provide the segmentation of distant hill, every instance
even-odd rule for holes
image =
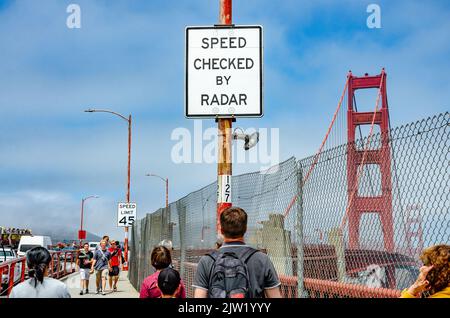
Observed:
[[[74,241],[78,241],[78,229],[55,228],[53,227],[51,228],[32,228],[33,235],[41,235],[50,236],[54,245],[59,242]],[[93,241],[97,242],[101,240],[101,238],[95,234],[87,232],[85,241]]]

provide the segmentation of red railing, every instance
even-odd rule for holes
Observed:
[[[20,258],[1,263],[0,264],[1,287],[0,296],[8,296],[15,283],[24,281],[25,277],[26,259],[25,257]],[[17,278],[16,275],[17,270],[15,268],[21,266],[20,278]]]
[[[0,296],[5,296],[9,295],[14,285],[24,281],[27,277],[26,257],[23,257],[1,263],[0,264],[0,275],[1,279],[0,292]],[[75,266],[77,254],[79,252],[68,252],[50,251],[52,259],[49,268],[48,276],[57,279],[61,278],[75,272]],[[20,277],[18,277],[16,267],[20,266]]]
[[[400,297],[400,291],[398,290],[382,288],[371,288],[366,286],[325,280],[305,278],[304,281],[304,288],[310,298],[396,298]],[[281,290],[283,298],[297,298],[297,276],[292,276],[278,275],[281,282]],[[197,267],[197,263],[184,262],[185,276],[185,284],[188,297],[193,297],[193,290],[192,286],[193,282],[193,277]],[[178,262],[174,262],[175,267],[179,270],[179,266]]]
[[[396,298],[400,297],[400,290],[381,288],[373,288],[362,285],[353,284],[333,281],[317,279],[305,278],[304,281],[304,288],[310,298]],[[297,276],[291,276],[279,275],[279,278],[282,284],[281,289],[284,298],[297,298]]]

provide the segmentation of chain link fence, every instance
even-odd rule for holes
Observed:
[[[298,160],[291,158],[267,170],[234,176],[232,180],[232,203],[248,212],[248,229],[245,239],[248,244],[267,253],[273,263],[282,283],[283,297],[398,297],[400,290],[411,284],[418,275],[420,251],[425,247],[450,241],[449,186],[450,139],[449,134],[450,116],[448,112],[390,130],[389,137],[378,134],[324,151],[318,161],[313,157]],[[180,272],[186,286],[188,298],[193,296],[192,285],[197,263],[202,256],[215,247],[216,238],[215,228],[217,184],[213,183],[170,204],[168,209],[160,209],[135,223],[131,232],[129,280],[139,290],[144,278],[153,272],[150,260],[151,250],[165,238],[173,242],[173,263]],[[349,169],[359,161],[351,153],[365,148],[365,164],[358,169],[357,183],[347,182],[355,177]],[[378,162],[369,150],[383,149]],[[307,181],[303,183],[303,177],[310,173]],[[350,227],[354,233],[349,235]]]

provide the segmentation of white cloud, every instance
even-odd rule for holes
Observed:
[[[35,231],[49,231],[53,229],[64,230],[68,230],[74,233],[79,229],[80,223],[80,201],[74,200],[72,194],[60,191],[46,191],[24,190],[18,192],[0,193],[0,221],[2,226],[21,228],[29,228]],[[100,235],[107,233],[120,239],[123,239],[123,230],[116,228],[116,209],[114,200],[109,197],[86,201],[85,205],[84,228],[90,232]]]

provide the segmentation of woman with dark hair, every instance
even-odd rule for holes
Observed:
[[[49,265],[51,261],[51,256],[47,249],[40,247],[35,247],[26,253],[29,279],[19,284],[13,288],[9,297],[12,298],[71,298],[70,294],[65,284],[55,279],[48,277]]]
[[[171,254],[169,250],[164,246],[158,246],[153,249],[151,256],[151,265],[155,268],[156,272],[144,279],[140,291],[140,298],[161,298],[162,294],[160,289],[158,287],[158,277],[161,271],[167,268],[171,265]],[[186,298],[186,294],[185,287],[181,280],[180,286],[177,292],[174,296],[174,298]]]
[[[401,298],[420,298],[424,297],[431,298],[450,298],[450,245],[436,245],[428,248],[423,251],[420,257],[424,265],[420,269],[420,273],[415,283],[408,288],[402,291]]]
[[[158,280],[158,287],[161,292],[161,298],[177,298],[177,294],[178,294],[181,287],[181,280],[179,272],[169,267],[164,269],[159,273]]]

